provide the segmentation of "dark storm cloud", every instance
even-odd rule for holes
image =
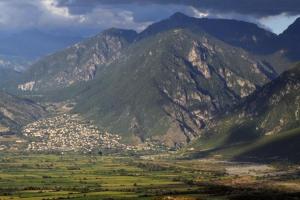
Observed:
[[[17,29],[15,30],[36,28],[42,30],[53,30],[73,32],[77,31],[80,32],[95,33],[107,28],[113,27],[131,29],[141,31],[150,24],[168,17],[176,12],[181,12],[194,17],[201,17],[224,18],[244,20],[267,26],[272,29],[272,26],[276,27],[275,32],[280,32],[289,24],[293,21],[297,14],[300,13],[300,0],[0,0],[0,30]],[[280,19],[280,24],[274,21]]]
[[[168,4],[185,5],[191,6],[195,7],[199,9],[203,9],[212,10],[216,12],[233,12],[241,14],[254,15],[263,17],[273,15],[277,15],[283,13],[294,15],[300,13],[300,0],[60,0],[59,4],[62,6],[68,6],[72,11],[77,12],[89,12],[95,6],[99,4],[113,5],[136,4],[142,5],[151,4],[157,4],[164,5]]]
[[[181,11],[187,14],[193,12],[191,8],[183,5],[169,5],[147,4],[146,7],[141,4],[130,3],[118,4],[108,4],[108,2],[101,2],[92,0],[78,1],[50,0],[0,0],[0,30],[11,29],[24,29],[28,28],[49,29],[57,29],[61,28],[68,29],[90,29],[101,30],[112,27],[125,28],[130,29],[141,30],[155,21],[158,21],[171,15],[175,12]]]
[[[125,10],[131,15],[132,19],[136,25],[135,29],[140,30],[148,24],[165,18],[169,16],[173,13],[179,11],[191,16],[196,17],[224,18],[241,20],[255,23],[276,33],[280,33],[300,15],[300,0],[58,0],[57,5],[59,7],[69,8],[70,13],[77,15],[88,15],[98,7],[113,10],[117,13],[116,9],[121,10]]]

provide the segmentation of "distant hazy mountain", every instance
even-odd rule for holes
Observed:
[[[13,133],[17,133],[19,130],[21,126],[26,125],[26,124],[38,119],[46,114],[46,111],[40,106],[29,100],[19,98],[0,91],[0,134]]]
[[[19,79],[21,77],[21,73],[25,71],[29,66],[32,63],[26,59],[18,57],[0,55],[0,88],[2,88],[11,81],[14,80],[14,81]]]
[[[59,35],[42,32],[38,30],[29,30],[2,36],[0,38],[0,55],[19,57],[29,59],[35,59],[41,56],[44,56],[50,53],[54,53],[54,52],[64,48],[77,42],[83,38],[78,37],[74,37],[66,35]]]
[[[20,73],[25,71],[29,66],[33,62],[38,58],[48,55],[73,44],[82,39],[83,38],[65,35],[58,35],[54,34],[46,33],[36,30],[29,30],[25,31],[16,33],[6,34],[2,33],[0,36],[0,89],[6,83],[12,80],[16,80]]]
[[[15,69],[0,68],[0,87],[1,89],[6,87],[9,82],[12,81],[19,80],[17,79],[21,78],[21,73],[17,71],[13,70]]]

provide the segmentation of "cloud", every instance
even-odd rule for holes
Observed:
[[[259,17],[263,17],[275,15],[279,15],[283,13],[290,15],[296,15],[300,13],[300,1],[296,0],[192,0],[182,1],[178,0],[178,2],[183,2],[194,6],[198,8],[206,9],[210,9],[215,11],[224,13],[229,12],[234,12],[239,14],[250,15]]]
[[[55,25],[53,26],[61,25],[65,25],[69,23],[77,23],[81,16],[73,16],[69,11],[67,7],[61,8],[63,7],[56,7],[56,0],[25,0],[21,1],[17,0],[11,0],[9,1],[0,1],[0,11],[1,9],[0,18],[0,29],[17,29],[39,27],[45,27]]]
[[[93,7],[98,4],[116,5],[127,4],[137,4],[142,5],[157,4],[164,5],[168,4],[185,5],[191,6],[195,7],[199,9],[204,9],[213,10],[217,12],[235,12],[235,13],[251,15],[262,16],[278,15],[284,13],[291,15],[296,15],[300,13],[300,0],[87,0],[60,0],[59,5],[62,6],[74,7],[78,6],[85,7],[86,12]]]
[[[286,13],[282,13],[282,14],[274,16],[262,17],[264,18],[259,19],[259,23],[263,24],[264,25],[273,32],[278,34],[283,32],[287,27],[285,26],[292,24],[300,15],[290,15]]]
[[[102,3],[102,4],[95,0],[84,1],[64,0],[12,0],[8,1],[4,0],[0,0],[0,7],[1,11],[0,16],[0,30],[15,29],[28,29],[32,28],[43,29],[90,29],[101,30],[112,27],[134,29],[140,31],[155,21],[157,21],[172,15],[174,12],[183,11],[190,14],[192,11],[190,6],[178,5],[161,5],[147,4],[147,7],[143,4],[110,4]]]
[[[121,6],[107,6],[98,4],[87,12],[82,12],[86,6],[76,6],[77,12],[71,11],[71,7],[59,5],[59,0],[16,0],[4,1],[0,0],[0,30],[22,29],[35,28],[43,29],[76,28],[89,28],[103,29],[112,27],[129,28],[140,30],[144,28],[152,22],[152,20],[142,19],[141,15],[136,17],[137,13],[143,14],[138,10],[142,9],[135,6],[129,6],[125,8]]]
[[[130,7],[134,17],[133,21],[137,21],[141,22],[146,21],[158,21],[172,14],[170,10],[174,12],[179,11],[194,17],[205,17],[218,18],[237,19],[255,23],[276,33],[280,33],[298,17],[300,16],[300,0],[91,0],[87,1],[85,0],[59,0],[58,6],[68,7],[72,13],[81,14],[85,14],[91,12],[96,6],[105,6],[109,8],[116,7],[130,9]],[[132,9],[133,7],[137,7],[139,9]],[[274,22],[279,21],[279,24]]]
[[[0,30],[11,30],[30,29],[34,28],[44,30],[59,30],[63,29],[72,32],[76,31],[81,32],[85,31],[94,33],[110,27],[133,29],[140,31],[152,23],[166,18],[176,12],[182,12],[191,16],[198,17],[206,17],[221,18],[238,19],[253,22],[269,28],[274,25],[277,32],[282,31],[300,11],[300,1],[296,0],[21,0],[0,0]],[[281,24],[274,24],[274,19],[278,19],[279,15]],[[289,18],[286,20],[281,18]]]
[[[136,22],[134,17],[134,13],[132,11],[119,9],[110,9],[103,7],[98,7],[94,9],[89,13],[84,15],[83,16],[83,20],[81,22],[83,27],[89,27],[94,26],[99,28],[100,29],[104,29],[108,28],[113,27],[141,30],[142,30],[152,22],[145,21],[141,22]]]

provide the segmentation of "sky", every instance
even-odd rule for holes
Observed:
[[[168,17],[176,12],[181,12],[194,17],[227,18],[248,21],[255,23],[278,34],[287,28],[296,18],[300,16],[300,0],[0,0],[0,31],[20,31],[30,29],[36,29],[44,31],[69,32],[80,34],[92,34],[111,27],[131,29],[141,31],[153,22],[161,20]]]

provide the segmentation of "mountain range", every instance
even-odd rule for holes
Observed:
[[[61,51],[46,57],[40,60],[33,65],[30,70],[21,82],[35,82],[35,90],[40,90],[41,84],[49,90],[56,89],[66,87],[81,81],[93,79],[98,69],[103,69],[98,65],[108,65],[126,50],[130,46],[141,42],[145,39],[153,37],[157,34],[176,29],[188,30],[192,32],[201,32],[206,34],[233,47],[239,48],[256,57],[257,59],[274,68],[270,75],[275,72],[278,73],[285,71],[290,61],[285,54],[290,47],[279,45],[284,37],[289,38],[292,26],[282,35],[278,36],[251,23],[233,20],[217,19],[208,19],[204,18],[200,19],[189,17],[181,13],[177,13],[169,18],[160,22],[152,24],[142,32],[138,34],[134,31],[127,30],[113,29],[107,30],[102,33]],[[58,80],[62,86],[56,85],[51,86],[55,81],[53,80]]]
[[[177,13],[167,19],[153,24],[140,33],[130,30],[110,29],[58,52],[41,59],[32,65],[17,81],[10,84],[9,90],[23,94],[38,94],[43,96],[45,100],[57,101],[68,100],[76,101],[76,105],[72,111],[94,121],[100,129],[121,135],[125,143],[135,144],[143,142],[148,139],[154,140],[171,147],[181,147],[191,142],[193,153],[198,156],[207,155],[220,149],[238,148],[240,144],[250,145],[269,136],[274,138],[299,127],[298,111],[299,93],[299,66],[291,69],[299,59],[297,53],[299,48],[300,30],[299,19],[284,32],[278,36],[251,23],[233,20],[215,19],[196,19]],[[245,150],[243,158],[252,155]],[[209,151],[204,151],[206,147]]]

